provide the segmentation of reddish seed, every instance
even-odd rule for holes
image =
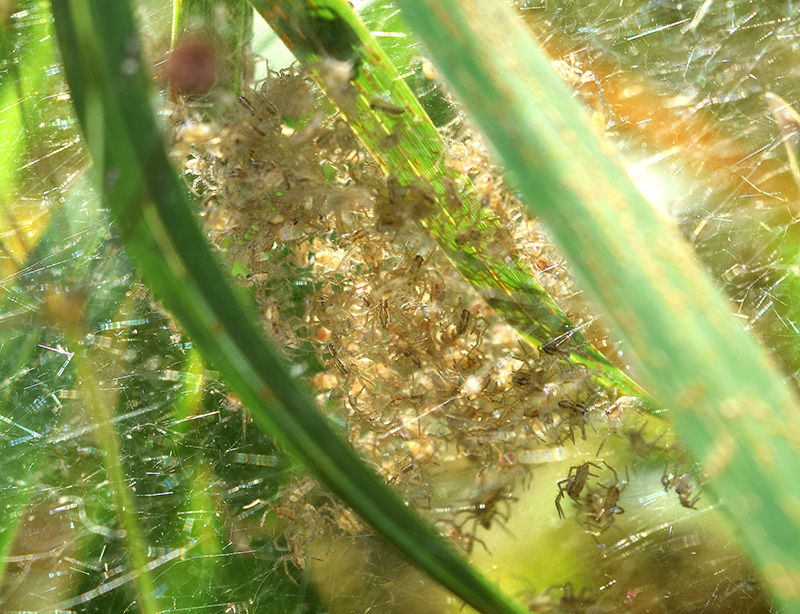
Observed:
[[[198,40],[186,40],[173,49],[166,61],[163,68],[163,74],[168,83],[180,93],[186,95],[194,95],[207,93],[213,85],[216,79],[217,62],[215,49],[209,42]]]

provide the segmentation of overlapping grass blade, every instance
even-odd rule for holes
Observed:
[[[738,537],[778,599],[789,609],[799,607],[800,527],[795,510],[800,509],[800,500],[791,487],[800,469],[799,447],[793,436],[800,409],[761,348],[731,316],[724,299],[691,257],[686,245],[661,221],[615,160],[612,148],[599,142],[565,85],[557,78],[548,60],[513,13],[504,4],[455,0],[416,2],[400,0],[406,18],[429,48],[435,61],[500,154],[533,212],[544,220],[573,265],[581,285],[607,310],[616,330],[631,348],[643,379],[670,411],[680,438],[702,466],[739,529]]]
[[[446,164],[443,140],[397,69],[344,0],[307,0],[303,2],[251,0],[252,4],[268,22],[295,56],[309,67],[316,81],[340,110],[358,136],[386,172],[396,177],[401,185],[429,186],[434,210],[420,221],[465,278],[506,321],[545,352],[563,354],[572,364],[584,366],[598,374],[595,379],[604,386],[614,386],[651,404],[649,395],[590,344],[538,282],[530,269],[519,257],[510,235],[499,220],[482,204],[468,178]],[[343,80],[334,73],[342,68],[330,66],[335,61],[350,63],[353,71],[353,78]]]
[[[204,355],[221,372],[230,386],[239,393],[257,423],[277,436],[306,463],[324,483],[412,561],[473,606],[484,612],[524,612],[524,608],[507,598],[470,567],[430,526],[419,519],[366,467],[330,427],[255,326],[247,310],[238,301],[214,259],[195,220],[185,188],[171,170],[155,120],[148,105],[147,80],[137,49],[135,29],[128,3],[99,0],[53,0],[53,11],[64,63],[73,98],[96,165],[101,169],[107,201],[118,223],[118,228],[144,277],[189,332]]]

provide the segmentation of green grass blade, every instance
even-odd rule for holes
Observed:
[[[285,442],[324,483],[412,561],[467,602],[483,612],[525,612],[524,608],[506,597],[470,567],[434,529],[411,512],[333,431],[307,394],[288,374],[287,368],[266,341],[232,291],[210,251],[197,224],[186,189],[172,171],[148,101],[147,80],[137,50],[134,24],[128,3],[99,0],[53,0],[53,11],[64,64],[73,97],[95,163],[101,169],[106,197],[122,235],[143,276],[189,332],[205,357],[219,370],[249,408],[256,422]]]
[[[407,20],[429,47],[435,61],[502,157],[532,210],[544,220],[572,263],[580,283],[608,312],[616,330],[631,348],[641,375],[660,400],[669,408],[679,436],[703,467],[739,530],[738,537],[776,596],[790,611],[800,606],[800,502],[793,485],[800,470],[799,445],[793,436],[800,410],[762,349],[730,315],[730,308],[671,228],[667,228],[615,160],[611,147],[600,143],[565,85],[557,78],[548,60],[515,15],[501,3],[448,0],[424,2],[400,1]]]
[[[606,387],[615,386],[629,394],[639,396],[652,405],[646,392],[590,345],[538,282],[530,269],[519,257],[510,235],[501,222],[481,203],[469,179],[446,165],[444,142],[408,85],[345,0],[307,0],[303,2],[250,0],[298,59],[308,65],[316,81],[340,110],[361,140],[386,172],[397,177],[401,185],[430,185],[433,212],[420,221],[465,278],[506,321],[544,351],[565,355],[572,364],[584,366],[600,374],[594,379]],[[330,59],[350,62],[354,67],[354,77],[348,81],[330,77]],[[462,200],[454,186],[461,186]]]

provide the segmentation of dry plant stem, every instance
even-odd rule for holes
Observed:
[[[308,0],[301,2],[249,0],[297,57],[308,65],[315,80],[336,106],[384,171],[396,175],[401,185],[427,186],[433,212],[420,221],[466,279],[505,320],[536,345],[555,348],[572,363],[597,371],[596,381],[606,388],[616,387],[640,398],[649,406],[655,407],[648,394],[586,341],[583,335],[569,320],[518,256],[508,232],[480,201],[468,178],[447,165],[445,144],[418,101],[389,59],[344,0]],[[352,69],[351,78],[330,75],[334,59]],[[386,146],[387,138],[396,144]]]
[[[702,466],[738,528],[738,537],[776,596],[789,610],[800,606],[800,498],[791,488],[800,469],[798,407],[764,351],[730,315],[730,307],[695,262],[687,247],[646,202],[616,160],[612,146],[599,141],[569,91],[553,72],[548,59],[513,13],[501,3],[447,0],[419,2],[399,1],[407,20],[428,46],[437,65],[497,149],[531,208],[546,224],[572,263],[579,282],[606,309],[617,332],[632,351],[639,372],[660,401],[671,410],[679,436]]]

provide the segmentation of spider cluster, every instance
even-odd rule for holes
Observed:
[[[591,382],[592,371],[568,363],[569,332],[537,348],[522,342],[464,280],[419,223],[440,204],[455,207],[460,195],[453,181],[438,198],[427,183],[403,184],[393,175],[386,176],[361,147],[348,126],[302,73],[290,69],[272,73],[259,87],[244,91],[224,122],[208,123],[179,108],[175,112],[176,156],[184,162],[186,180],[205,205],[202,213],[209,239],[224,254],[236,278],[257,299],[265,332],[304,374],[316,394],[320,409],[340,420],[351,443],[408,502],[430,512],[433,522],[468,552],[480,538],[475,535],[507,520],[516,489],[523,487],[531,467],[521,460],[533,449],[562,446],[582,438],[614,400]],[[574,315],[579,327],[588,322],[560,262],[536,225],[527,218],[477,143],[461,126],[449,132],[447,164],[471,175],[483,210],[501,221],[494,237],[484,228],[479,239],[499,254],[517,254]],[[271,509],[287,528],[288,560],[299,567],[304,544],[323,529],[352,534],[353,522],[339,522],[349,512],[329,498],[316,497],[301,484],[290,485]],[[445,501],[436,498],[436,479],[443,466],[466,464],[471,468],[462,489],[470,494]],[[599,502],[598,524],[617,513]],[[604,498],[614,498],[610,484]],[[571,498],[576,485],[563,491]]]

